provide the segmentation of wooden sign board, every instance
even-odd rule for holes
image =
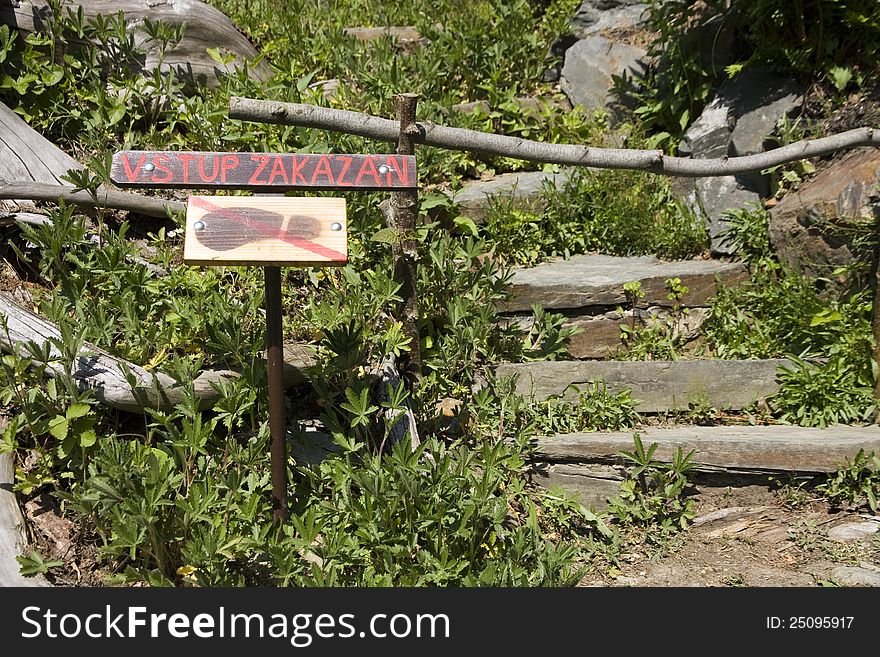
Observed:
[[[187,207],[184,252],[184,263],[196,265],[337,266],[347,264],[347,231],[345,198],[283,197],[199,196],[190,196]]]
[[[131,188],[145,187],[154,188],[214,189],[224,188],[257,189],[269,187],[278,191],[289,189],[340,190],[392,190],[417,188],[416,157],[390,154],[366,155],[187,152],[139,151],[122,151],[113,155],[110,178],[117,186]]]

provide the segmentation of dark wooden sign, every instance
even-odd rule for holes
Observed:
[[[347,240],[345,198],[300,197],[191,196],[188,201],[184,247],[184,262],[188,264],[206,265],[339,266],[347,263]]]
[[[375,190],[415,189],[418,185],[415,156],[388,154],[363,155],[322,154],[219,153],[215,152],[129,151],[121,151],[113,155],[110,178],[119,187],[206,189],[230,188],[255,189],[270,187],[274,190],[294,189]]]

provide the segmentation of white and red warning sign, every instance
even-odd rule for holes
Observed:
[[[345,198],[206,196],[191,196],[188,201],[184,249],[184,260],[187,264],[206,265],[256,265],[339,266],[347,263],[347,235]]]

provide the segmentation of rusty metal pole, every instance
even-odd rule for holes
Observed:
[[[284,411],[283,360],[282,316],[281,268],[276,266],[268,266],[264,268],[265,290],[267,371],[269,398],[269,420],[271,440],[271,475],[273,520],[280,521],[287,518],[287,460],[286,427]]]

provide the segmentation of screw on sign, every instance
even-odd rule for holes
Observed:
[[[256,265],[264,267],[267,327],[266,337],[271,447],[273,517],[285,519],[287,506],[286,433],[283,406],[283,363],[281,285],[281,266],[341,266],[347,263],[347,228],[345,198],[284,197],[192,196],[188,198],[183,262],[193,265]],[[113,155],[110,179],[119,187],[207,189],[338,190],[396,190],[417,188],[416,161],[413,155],[374,154],[370,155],[123,151]]]

